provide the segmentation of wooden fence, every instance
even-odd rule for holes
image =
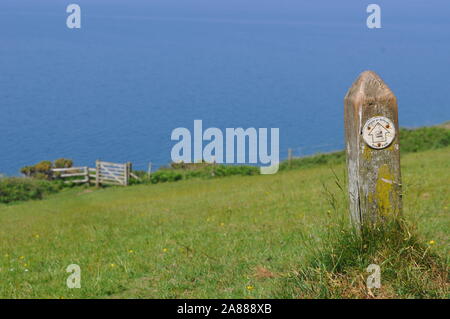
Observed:
[[[73,167],[69,168],[58,168],[52,169],[53,175],[56,178],[61,178],[65,179],[70,178],[70,180],[66,180],[65,183],[89,183],[90,175],[89,176],[90,169],[87,167]],[[71,179],[75,177],[84,177],[81,179]]]
[[[115,185],[128,186],[131,178],[139,179],[136,175],[132,173],[132,167],[131,163],[123,163],[125,164],[108,162],[96,160],[96,168],[82,167],[60,168],[52,169],[55,178],[59,178],[66,179],[64,183],[93,183],[98,187],[101,185]],[[76,177],[80,177],[80,179],[73,179]]]

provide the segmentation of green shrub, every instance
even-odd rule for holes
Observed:
[[[61,158],[56,160],[55,160],[53,164],[53,168],[71,168],[73,165],[73,161],[70,159]]]
[[[260,170],[259,167],[254,166],[238,165],[219,165],[215,167],[214,168],[211,172],[215,176],[221,177],[225,176],[240,175],[244,176],[255,175],[259,174]]]
[[[160,170],[152,174],[151,175],[151,183],[156,184],[156,183],[167,182],[171,182],[181,180],[184,176],[179,172],[173,170],[169,170],[167,169],[165,170]]]
[[[50,180],[52,176],[52,171],[51,173],[52,166],[52,162],[48,161],[42,161],[35,165],[35,170],[33,177],[41,179],[46,179]]]
[[[12,177],[6,178],[0,178],[0,203],[8,203],[16,201],[22,201],[32,199],[41,199],[46,194],[54,193],[60,190],[61,187],[59,183],[49,182],[51,181],[39,180],[30,178]]]
[[[345,162],[345,151],[339,151],[337,152],[328,153],[322,154],[318,154],[310,156],[297,158],[293,158],[290,163],[287,161],[283,161],[280,165],[280,170],[292,169],[297,168],[306,168],[318,165],[331,164],[337,164]]]
[[[174,169],[191,170],[197,170],[206,167],[214,165],[214,164],[203,161],[202,162],[194,163],[177,162],[179,163],[172,162],[170,165],[170,168]]]
[[[424,127],[416,129],[400,129],[400,147],[402,153],[416,152],[445,147],[450,145],[450,130],[446,129],[442,127]]]
[[[32,177],[30,176],[34,175],[35,171],[35,167],[33,166],[26,166],[22,168],[21,167],[20,172],[27,177]]]
[[[51,180],[54,174],[51,172],[52,168],[69,168],[73,166],[73,161],[69,159],[61,158],[56,160],[52,163],[51,161],[42,161],[34,165],[21,168],[20,172],[27,177],[32,177],[38,179]]]

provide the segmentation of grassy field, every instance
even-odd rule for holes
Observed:
[[[239,176],[207,180],[190,180],[173,183],[153,185],[139,185],[126,188],[88,189],[71,189],[42,200],[0,206],[0,298],[260,298],[343,297],[370,297],[372,292],[341,295],[322,291],[315,295],[304,291],[298,273],[310,264],[312,255],[324,246],[328,230],[347,214],[345,193],[341,191],[336,182],[345,186],[345,165],[337,164],[281,172],[275,175],[243,177]],[[437,150],[407,154],[401,159],[404,189],[404,213],[410,222],[418,225],[418,233],[430,252],[440,255],[444,265],[448,270],[450,215],[450,147]],[[410,287],[392,284],[381,296],[420,297],[448,297],[448,282],[446,278],[435,291],[417,291]],[[82,273],[81,289],[68,289],[66,267],[74,263],[80,265]],[[353,274],[359,282],[368,275],[363,268]]]

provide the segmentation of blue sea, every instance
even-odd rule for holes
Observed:
[[[193,120],[202,119],[204,128],[280,128],[280,158],[285,158],[289,147],[298,156],[343,148],[343,96],[362,70],[375,70],[386,82],[398,97],[400,125],[410,127],[438,124],[450,119],[450,0],[376,0],[371,2],[358,0],[112,0],[0,0],[0,173],[16,176],[22,166],[63,157],[74,159],[76,165],[93,165],[96,159],[117,162],[132,161],[135,169],[145,169],[150,161],[156,167],[170,163],[170,151],[175,142],[170,139],[172,130],[178,127],[193,129]],[[373,2],[381,6],[382,29],[368,29],[366,7]],[[81,29],[68,29],[66,8],[72,2],[81,6]]]

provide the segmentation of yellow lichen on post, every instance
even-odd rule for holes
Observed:
[[[393,208],[391,195],[393,191],[393,181],[394,177],[392,173],[390,172],[389,167],[385,164],[379,169],[375,192],[373,195],[374,204],[378,207],[379,212],[381,216],[385,217],[394,212]]]
[[[363,156],[364,160],[369,161],[372,159],[372,154],[373,150],[369,147],[364,147],[363,152]]]

